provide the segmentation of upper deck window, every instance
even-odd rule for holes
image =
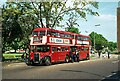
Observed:
[[[60,36],[63,38],[74,38],[74,35],[66,34],[61,33]]]
[[[32,34],[32,36],[38,36],[38,32],[36,31],[35,30]]]
[[[59,37],[59,33],[57,32],[51,32],[51,35],[54,36]]]
[[[51,31],[47,31],[47,35],[49,36],[53,36],[58,37],[61,35],[57,32]]]
[[[74,39],[74,35],[71,35],[71,38]]]
[[[67,34],[64,34],[64,38],[71,38],[71,35]]]
[[[64,34],[60,34],[63,39],[65,37]]]
[[[49,31],[47,31],[47,35],[50,36],[51,36],[51,32]]]
[[[85,37],[84,36],[83,40],[91,40],[89,38]]]
[[[77,36],[78,41],[79,40],[80,40],[84,39],[80,36]]]
[[[39,35],[41,36],[45,36],[45,31],[40,31]]]

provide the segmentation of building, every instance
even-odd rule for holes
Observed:
[[[120,2],[118,3],[117,14],[117,42],[118,52],[120,52]]]

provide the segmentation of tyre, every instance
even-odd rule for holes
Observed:
[[[34,66],[36,64],[32,61],[34,60],[27,60],[26,63],[28,66]]]
[[[50,57],[45,57],[45,65],[49,66],[50,64],[51,66],[51,62]]]
[[[30,65],[30,61],[27,57],[25,60],[25,62],[29,67]]]
[[[69,56],[66,56],[65,58],[65,62],[68,63],[69,63],[70,59],[69,60]]]
[[[30,65],[34,66],[36,64],[32,61],[34,60],[30,61]]]

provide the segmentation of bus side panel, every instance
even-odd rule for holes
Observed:
[[[59,58],[60,61],[65,61],[66,55],[69,53],[66,51],[62,51],[61,53],[60,51]]]
[[[84,51],[80,51],[80,56],[79,54],[81,61],[84,57]]]

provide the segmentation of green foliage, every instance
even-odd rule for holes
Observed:
[[[98,13],[93,11],[92,8],[94,8],[98,9],[98,2],[88,1],[87,0],[77,1],[74,0],[74,1],[71,0],[71,1],[73,4],[69,6],[66,5],[68,1],[69,0],[64,0],[66,1],[56,2],[51,2],[53,1],[47,2],[39,2],[33,3],[32,1],[32,6],[34,9],[36,13],[35,14],[40,20],[40,27],[41,27],[45,26],[46,27],[50,27],[55,28],[57,26],[61,26],[61,23],[60,22],[64,20],[65,16],[68,16],[69,19],[69,16],[67,15],[72,13],[70,12],[75,12],[77,16],[75,17],[77,18],[81,17],[82,18],[86,20],[87,20],[86,18],[87,14],[89,14],[97,16],[99,15]],[[44,22],[43,24],[43,20],[45,20]],[[91,6],[89,7],[86,6]],[[45,25],[46,23],[46,26]]]
[[[18,61],[22,61],[21,55],[22,56],[24,54],[21,53],[3,53],[2,57],[2,61],[13,61],[14,60]]]
[[[29,38],[33,29],[36,27],[44,27],[44,26],[49,28],[61,27],[59,26],[63,27],[64,26],[60,23],[63,21],[65,21],[65,16],[69,17],[68,18],[68,22],[65,23],[68,25],[70,31],[74,32],[79,33],[79,31],[76,27],[76,26],[80,26],[76,22],[80,17],[86,20],[87,20],[86,15],[87,17],[87,14],[95,15],[95,16],[99,15],[98,13],[93,11],[91,7],[99,9],[98,8],[98,2],[94,2],[85,0],[79,1],[73,1],[73,5],[71,5],[72,7],[66,5],[68,0],[59,2],[52,2],[52,0],[49,1],[51,2],[33,2],[29,1],[31,2],[8,2],[4,5],[3,4],[2,13],[2,19],[1,18],[0,20],[2,20],[3,33],[3,39],[2,37],[3,43],[3,49],[7,50],[10,49],[15,49],[15,50],[19,48],[27,48],[27,44],[29,44]],[[74,27],[73,29],[71,28]],[[88,6],[90,7],[87,7]],[[73,13],[75,14],[72,14]]]
[[[94,45],[94,35],[95,37],[95,46],[96,50],[102,50],[103,48],[107,50],[105,51],[109,50],[112,51],[116,51],[117,45],[117,43],[115,42],[110,42],[106,40],[108,39],[104,38],[101,34],[98,34],[93,32],[88,36],[90,36],[92,44],[93,47]]]
[[[20,3],[10,2],[12,3],[7,3],[5,4],[7,5],[3,6],[2,10],[2,14],[3,22],[2,20],[3,25],[2,23],[3,30],[2,33],[3,37],[2,41],[3,39],[3,49],[6,50],[9,48],[7,47],[11,47],[15,50],[16,50],[21,47],[25,47],[24,48],[27,46],[21,46],[20,43],[22,41],[24,41],[25,44],[22,45],[26,45],[29,41],[29,37],[31,33],[31,32],[38,23],[39,22],[35,20],[37,19],[38,20],[36,16],[35,18],[34,12],[30,9],[33,9],[29,3],[25,2]]]
[[[79,29],[74,27],[68,27],[66,30],[66,31],[74,33],[80,34]]]
[[[100,50],[108,46],[108,42],[106,38],[105,38],[100,34],[98,34],[94,32],[93,32],[88,36],[90,36],[92,44],[93,47],[94,45],[94,41],[95,39],[95,46],[96,50]],[[94,38],[94,37],[95,37],[96,38]]]
[[[67,23],[66,21],[67,26],[68,26],[65,31],[71,32],[79,34],[80,33],[78,28],[76,28],[80,25],[77,23],[76,24],[77,18],[76,19],[77,15],[77,14],[73,12],[72,12],[70,13],[69,14],[69,18]]]
[[[17,54],[15,53],[16,54],[12,53],[8,53],[10,54],[4,53],[3,55],[4,59],[10,59],[21,58],[22,54],[22,53]]]
[[[116,50],[117,47],[117,43],[115,42],[108,42],[108,48],[112,51]]]

